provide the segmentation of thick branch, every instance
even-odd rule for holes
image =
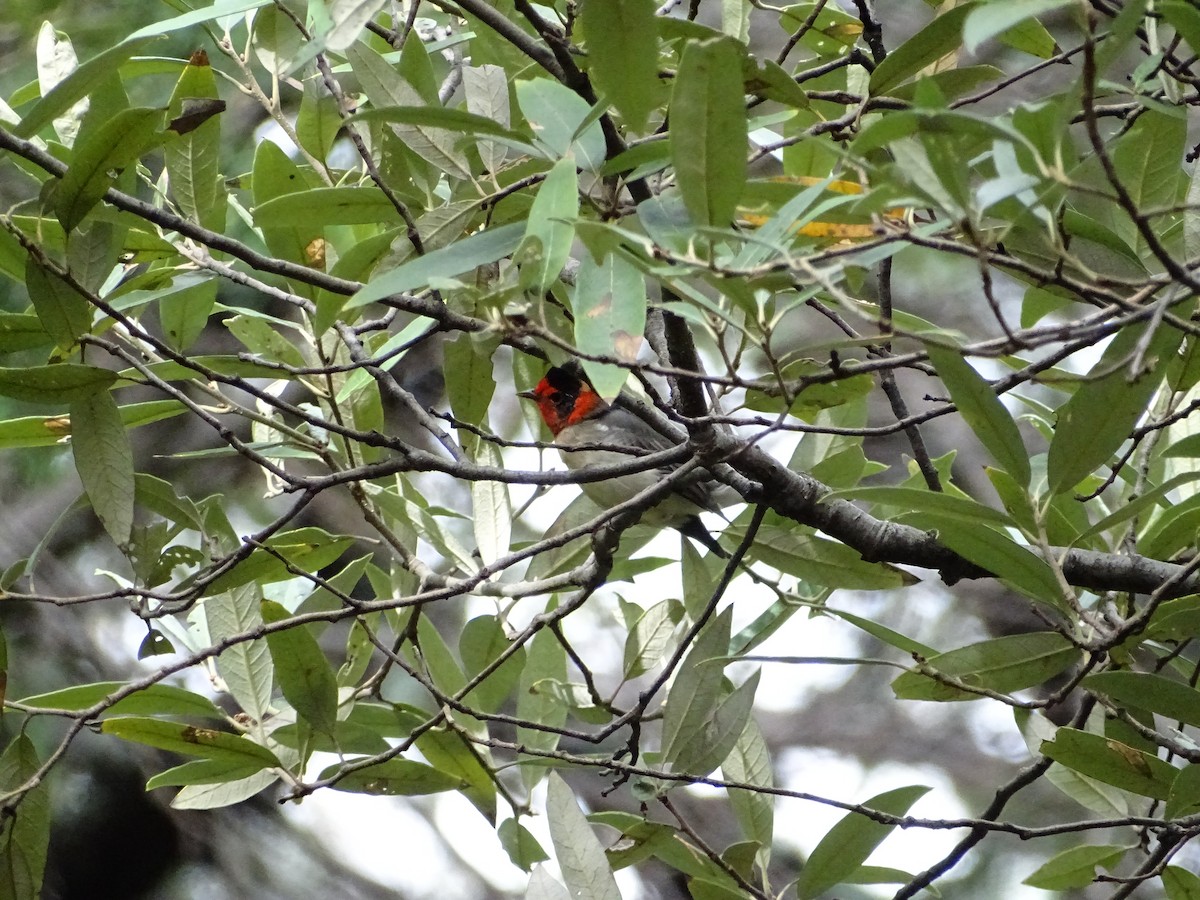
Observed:
[[[991,573],[969,562],[938,541],[936,534],[876,518],[846,500],[822,501],[831,489],[808,475],[787,469],[784,465],[755,447],[739,450],[735,439],[721,438],[722,449],[732,454],[727,460],[736,471],[762,485],[762,496],[747,498],[767,505],[777,512],[800,523],[810,525],[856,549],[868,561],[897,563],[937,570],[948,584],[967,578],[995,577]],[[1166,582],[1180,577],[1183,566],[1142,557],[1077,549],[1051,548],[1070,584],[1096,591],[1154,592]],[[1183,577],[1169,593],[1170,597],[1200,592],[1200,576]]]

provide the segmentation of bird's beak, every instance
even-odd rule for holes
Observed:
[[[516,395],[520,398],[530,400],[537,400],[537,394],[532,390],[518,391]]]

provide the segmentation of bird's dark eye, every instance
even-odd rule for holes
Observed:
[[[554,391],[549,395],[549,399],[554,403],[558,403],[562,397],[562,393],[558,391]]]

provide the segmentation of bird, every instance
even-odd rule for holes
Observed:
[[[518,392],[519,397],[535,402],[564,463],[570,470],[625,462],[638,456],[668,450],[679,445],[679,439],[658,430],[626,408],[606,402],[592,387],[577,364],[551,367],[532,390]],[[672,527],[724,558],[729,555],[698,518],[702,511],[720,512],[713,480],[701,469],[695,477],[681,479],[668,494],[641,515],[641,523],[662,527]],[[681,464],[676,464],[579,484],[585,494],[602,509],[611,509],[661,481],[664,476]]]

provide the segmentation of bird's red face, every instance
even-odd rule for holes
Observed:
[[[585,381],[558,366],[550,369],[533,390],[518,393],[522,398],[532,400],[536,403],[543,420],[553,435],[557,436],[562,430],[590,418],[608,405]]]

